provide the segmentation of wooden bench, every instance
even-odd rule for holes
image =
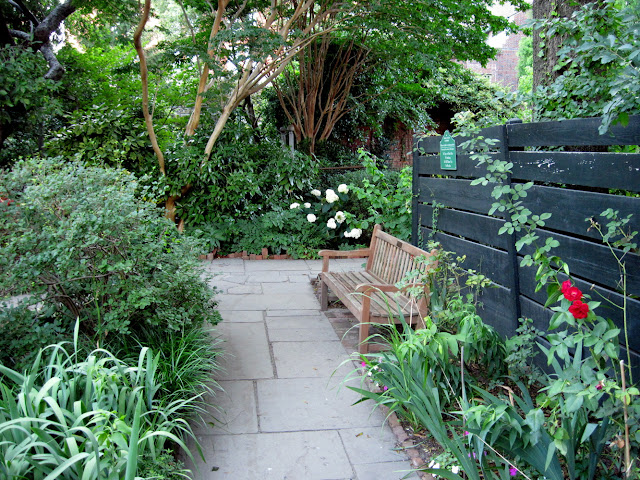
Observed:
[[[424,327],[423,319],[428,313],[428,287],[422,285],[425,289],[425,295],[417,300],[402,293],[395,285],[410,271],[419,270],[424,271],[435,266],[435,262],[420,262],[415,259],[420,256],[430,257],[436,254],[436,250],[427,252],[382,231],[381,225],[375,225],[369,249],[342,251],[323,250],[318,253],[323,259],[322,271],[320,275],[321,285],[321,310],[328,309],[328,288],[334,293],[359,321],[359,353],[369,353],[368,339],[370,323],[400,323],[399,307],[407,324]],[[364,258],[368,258],[365,270],[345,272],[331,272],[329,268],[329,259],[342,258]]]

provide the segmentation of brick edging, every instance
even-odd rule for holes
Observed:
[[[267,248],[262,248],[261,254],[249,254],[247,251],[237,252],[225,255],[218,255],[218,250],[214,249],[211,253],[204,255],[199,255],[197,259],[212,261],[217,258],[239,258],[245,260],[283,260],[293,258],[288,254],[284,254],[270,255]]]

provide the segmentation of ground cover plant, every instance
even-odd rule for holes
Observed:
[[[179,446],[191,455],[183,441],[188,437],[195,439],[187,421],[179,412],[203,411],[195,402],[198,397],[176,399],[168,403],[159,401],[162,389],[156,374],[160,358],[147,348],[142,348],[136,361],[127,364],[104,349],[95,350],[84,357],[78,350],[78,331],[76,327],[75,344],[52,344],[39,351],[31,365],[21,373],[0,364],[0,468],[3,478],[118,479],[132,480],[141,468],[167,456],[174,446]],[[173,471],[186,474],[179,466]]]

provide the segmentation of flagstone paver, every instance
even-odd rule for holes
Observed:
[[[210,410],[215,418],[212,425],[195,425],[194,430],[203,449],[204,461],[196,455],[195,445],[192,451],[197,461],[187,460],[187,465],[196,469],[195,478],[206,480],[229,479],[238,480],[392,480],[404,478],[412,468],[405,454],[396,448],[396,438],[385,421],[385,416],[369,402],[353,405],[360,397],[346,385],[361,386],[358,379],[344,380],[358,365],[348,358],[354,350],[353,335],[349,334],[349,321],[338,314],[328,316],[322,311],[310,282],[322,269],[321,260],[282,260],[244,261],[240,259],[221,259],[204,263],[208,274],[213,274],[212,285],[219,287],[218,306],[223,320],[215,329],[214,335],[223,339],[225,353],[221,361],[222,371],[215,375],[222,389],[212,400]],[[332,261],[332,269],[346,270],[359,269],[364,259]],[[335,332],[348,332],[344,337]],[[416,474],[406,478],[417,479]]]

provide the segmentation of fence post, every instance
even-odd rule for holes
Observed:
[[[521,316],[520,287],[519,265],[516,247],[517,233],[515,232],[509,235],[508,248],[507,252],[509,257],[511,268],[511,309],[515,316],[515,325],[511,333],[513,336],[518,325],[518,320]],[[523,123],[521,119],[516,118],[508,121],[503,127],[503,135],[501,149],[503,153],[503,157],[506,162],[511,162],[511,157],[510,152],[517,150],[525,150],[522,148],[512,149],[509,144],[508,129],[508,125],[519,124]],[[507,176],[507,182],[510,187],[512,183],[512,176],[510,171]]]
[[[416,135],[416,139],[413,152],[412,173],[412,230],[411,241],[412,245],[422,248],[425,246],[419,244],[419,229],[421,228],[419,214],[419,207],[418,196],[419,192],[418,171],[418,166],[420,154],[419,148],[420,142],[420,137]]]

